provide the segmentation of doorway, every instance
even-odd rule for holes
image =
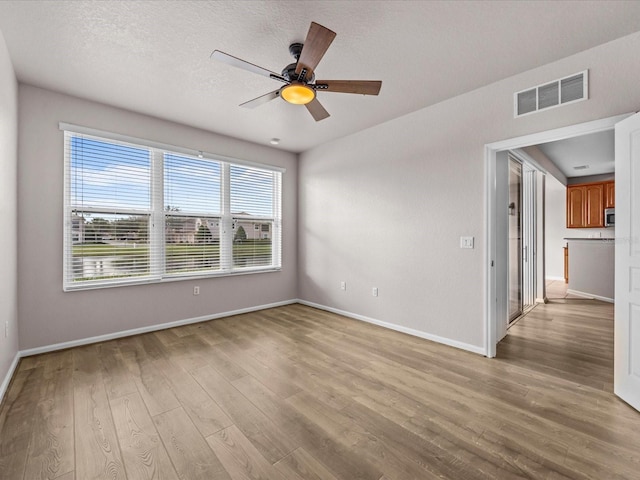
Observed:
[[[520,148],[612,129],[617,123],[630,115],[626,114],[614,117],[557,129],[485,145],[485,161],[486,183],[485,209],[487,221],[487,228],[485,232],[486,247],[485,256],[485,356],[495,358],[497,342],[505,335],[509,316],[508,299],[509,295],[508,260],[508,250],[499,234],[501,228],[506,228],[502,219],[503,207],[508,192],[502,192],[499,186],[505,182],[500,180],[506,173],[503,167],[507,151],[515,151]],[[544,275],[537,282],[544,284]],[[544,250],[540,253],[544,259]]]

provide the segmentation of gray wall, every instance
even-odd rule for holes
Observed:
[[[571,240],[569,244],[569,281],[568,288],[571,292],[614,302],[614,267],[615,245],[613,241],[588,240]]]
[[[566,228],[566,187],[557,181],[555,178],[547,177],[546,182],[545,223],[545,241],[546,253],[545,257],[546,271],[546,275],[548,279],[564,279],[564,253],[563,248],[566,244],[565,237],[570,236],[580,236],[571,234],[569,229]]]
[[[21,84],[19,88],[19,139],[20,167],[18,173],[18,216],[19,264],[18,303],[20,314],[20,350],[28,349],[81,339],[295,299],[297,295],[296,235],[297,157],[293,154],[80,99]],[[283,177],[283,269],[279,272],[111,288],[63,293],[62,289],[63,215],[63,133],[57,128],[60,121],[150,140],[283,167],[287,169]],[[192,296],[193,285],[200,285],[200,296]]]
[[[640,109],[640,89],[637,85],[640,69],[637,54],[640,49],[639,33],[618,40],[504,80],[386,123],[318,147],[301,155],[299,171],[299,296],[304,300],[468,345],[476,350],[483,346],[485,195],[484,147],[488,143],[633,111]],[[513,115],[513,92],[589,68],[590,100],[515,119]],[[473,250],[459,249],[459,237],[463,235],[475,236],[476,244]],[[370,295],[373,286],[379,287],[379,298]],[[347,291],[340,290],[339,281],[347,281]]]
[[[4,381],[18,351],[17,284],[17,196],[16,188],[17,163],[17,102],[18,88],[14,72],[2,33],[0,31],[0,216],[3,226],[0,236],[0,251],[2,255],[0,271],[0,399],[2,398]],[[9,335],[5,338],[5,326],[8,321]]]

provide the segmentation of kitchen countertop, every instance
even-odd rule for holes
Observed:
[[[601,237],[589,238],[579,237],[581,238],[575,237],[566,237],[562,239],[564,240],[571,241],[600,241],[611,242],[615,242],[615,238],[611,237]]]

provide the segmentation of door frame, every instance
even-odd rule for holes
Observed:
[[[486,144],[484,150],[485,180],[485,198],[484,207],[486,220],[485,224],[484,279],[485,292],[484,319],[484,354],[489,358],[495,357],[497,344],[500,339],[497,338],[498,324],[498,299],[503,288],[504,279],[499,277],[497,265],[507,261],[508,252],[498,252],[497,248],[498,226],[497,203],[498,186],[496,179],[496,155],[501,152],[584,135],[613,129],[615,124],[633,114],[633,112],[523,136]]]

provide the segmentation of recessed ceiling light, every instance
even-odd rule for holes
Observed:
[[[268,142],[273,145],[278,145],[280,143],[280,139],[278,138],[273,138]]]

